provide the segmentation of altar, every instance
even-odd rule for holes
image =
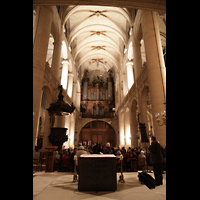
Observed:
[[[84,154],[79,157],[78,164],[78,190],[81,191],[113,191],[117,190],[116,168],[116,157],[115,155],[105,154],[102,155],[98,154]]]

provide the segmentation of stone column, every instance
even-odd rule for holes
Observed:
[[[69,140],[70,141],[71,140],[70,133],[71,125],[70,127],[71,123],[70,120],[71,122],[71,115],[66,115],[65,118],[65,128],[68,128],[67,132],[68,136],[68,140],[66,144],[66,147],[69,148],[70,144]]]
[[[36,22],[35,24],[36,18],[36,12],[34,8],[33,13],[33,41],[34,43],[35,34],[35,30],[36,30],[35,26]]]
[[[77,87],[77,83],[75,83],[77,82],[73,83],[73,95],[72,102],[73,100],[73,104],[76,108],[76,95]]]
[[[132,86],[134,82],[133,69],[133,62],[129,61],[126,63],[127,69],[127,76],[128,88],[129,90]]]
[[[163,110],[165,110],[164,102],[166,98],[165,90],[166,86],[166,72],[164,68],[164,60],[162,54],[162,48],[159,43],[158,40],[160,36],[159,35],[159,31],[158,27],[157,20],[155,13],[151,11],[141,11],[141,20],[144,42],[146,55],[149,85],[151,99],[152,109],[153,118],[154,130],[155,135],[162,146],[166,146],[166,126],[159,126],[156,120],[155,115],[156,113],[160,113]]]
[[[125,141],[124,126],[124,112],[122,111],[120,112],[119,113],[119,146],[122,147],[125,145]]]
[[[74,76],[72,72],[69,72],[68,75],[68,82],[67,93],[70,98],[72,97],[73,83],[73,78]]]
[[[133,36],[133,53],[134,59],[133,59],[135,70],[135,79],[137,79],[139,74],[140,74],[140,72],[142,68],[142,63],[141,52],[140,48],[141,44],[140,46],[140,41],[136,41]]]
[[[37,30],[34,42],[33,53],[33,112],[35,113],[33,117],[33,152],[35,152],[35,142],[38,128],[39,120],[39,110],[41,102],[42,92],[43,79],[44,75],[45,66],[47,51],[49,38],[51,29],[52,19],[52,14],[50,10],[48,8],[41,6],[37,27]]]
[[[53,74],[54,74],[56,79],[58,80],[59,79],[58,75],[59,77],[60,60],[61,56],[61,50],[62,42],[60,41],[55,41],[54,44],[54,48],[52,62],[52,69],[51,67]]]
[[[81,96],[81,92],[76,92],[76,108],[80,113],[80,106]]]
[[[50,144],[48,137],[50,133],[50,130],[51,126],[49,114],[47,110],[45,112],[45,120],[44,131],[43,142],[42,149],[44,149],[48,146],[51,146],[51,142]]]
[[[74,147],[74,142],[75,128],[75,118],[76,114],[74,113],[72,113],[70,119],[71,117],[70,124],[71,122],[70,127],[70,133],[69,137],[70,137],[69,143],[69,147],[75,148]]]
[[[63,59],[62,63],[63,65],[62,69],[61,84],[66,91],[67,87],[67,85],[68,81],[67,83],[68,79],[68,70],[69,60],[67,59]]]
[[[122,75],[123,83],[123,88],[124,98],[128,92],[127,81],[127,75],[125,74]]]

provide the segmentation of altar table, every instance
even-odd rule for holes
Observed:
[[[115,155],[105,154],[102,155],[98,154],[84,154],[79,157],[78,164],[78,190],[81,191],[113,191],[117,190],[116,169],[116,157]]]

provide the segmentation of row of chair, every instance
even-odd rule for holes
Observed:
[[[129,158],[129,160],[125,161],[124,159],[123,162],[123,169],[126,169],[126,163],[127,161],[130,162],[130,170],[133,171],[137,171],[137,169],[143,169],[141,170],[145,169],[146,163],[146,158],[140,158],[138,162],[137,158]],[[42,171],[46,169],[46,152],[40,152],[40,154],[39,159],[33,159],[33,171]],[[120,171],[121,164],[117,164],[117,172],[118,170]],[[69,163],[68,165],[66,161],[66,166],[65,166],[62,164],[63,166],[61,167],[66,167],[69,168]],[[53,163],[55,164],[55,168],[59,167],[56,164],[58,163]]]

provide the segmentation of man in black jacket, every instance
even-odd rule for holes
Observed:
[[[152,142],[149,148],[150,154],[150,162],[152,163],[153,167],[154,174],[156,182],[156,185],[162,185],[163,183],[162,169],[163,157],[163,149],[160,144],[156,141],[156,137],[154,136],[152,136],[151,139]]]

